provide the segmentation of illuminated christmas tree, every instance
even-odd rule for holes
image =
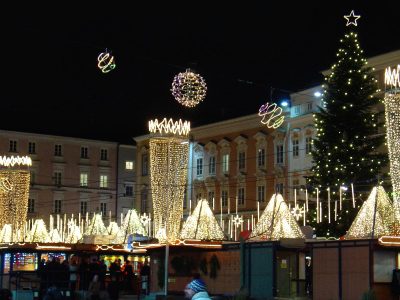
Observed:
[[[36,219],[27,239],[30,242],[49,242],[50,240],[50,238],[46,228],[46,225],[43,219]]]
[[[392,204],[382,185],[373,188],[367,200],[363,204],[352,224],[346,236],[347,239],[358,238],[370,238],[390,234],[390,226],[393,222],[393,213]]]
[[[89,235],[107,235],[108,233],[103,221],[102,218],[101,214],[94,214],[94,215],[84,235],[88,236]]]
[[[326,189],[330,188],[332,198],[338,198],[340,186],[350,187],[353,182],[356,186],[363,186],[364,191],[368,191],[376,184],[378,175],[387,162],[387,155],[378,153],[377,149],[384,143],[384,135],[377,135],[377,129],[382,125],[379,119],[381,113],[377,112],[376,108],[380,101],[376,94],[379,90],[377,85],[377,81],[372,74],[372,69],[367,66],[367,62],[359,43],[357,33],[353,31],[359,17],[352,12],[348,17],[346,15],[348,30],[340,41],[340,47],[336,55],[337,61],[331,66],[331,72],[325,79],[320,111],[314,115],[317,132],[312,153],[314,162],[313,175],[309,180],[308,185],[320,189],[324,212],[328,211],[328,202]],[[352,201],[344,201],[342,210],[338,209],[338,222],[329,222],[325,218],[322,223],[309,222],[316,230],[318,235],[340,236],[346,233],[358,210],[353,208]],[[330,210],[334,210],[332,201]]]
[[[203,199],[198,202],[196,207],[191,215],[187,219],[183,226],[180,237],[182,239],[212,240],[224,240],[224,234],[213,213],[208,204],[207,200]]]
[[[251,239],[255,239],[278,240],[282,238],[305,238],[299,226],[294,217],[290,211],[283,198],[281,194],[274,194],[271,198],[250,236]]]

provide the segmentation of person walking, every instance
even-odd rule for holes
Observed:
[[[185,287],[184,291],[186,300],[187,299],[198,300],[211,300],[211,299],[207,291],[206,285],[202,279],[194,279]]]

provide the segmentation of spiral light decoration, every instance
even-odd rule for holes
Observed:
[[[207,89],[205,81],[200,75],[195,73],[188,68],[184,73],[180,73],[174,77],[171,90],[172,94],[177,101],[181,104],[187,107],[194,107],[205,99]]]

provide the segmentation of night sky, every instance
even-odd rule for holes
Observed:
[[[109,140],[130,143],[133,136],[147,134],[147,121],[152,118],[174,117],[190,120],[193,127],[257,112],[260,105],[270,100],[270,87],[275,88],[272,98],[274,102],[290,93],[322,83],[321,71],[327,69],[334,63],[339,41],[346,29],[344,17],[353,9],[361,16],[356,29],[366,57],[373,56],[400,49],[399,7],[372,0],[370,6],[346,6],[349,0],[340,4],[298,5],[269,1],[240,2],[238,6],[215,7],[199,1],[193,2],[186,1],[175,7],[161,7],[153,3],[147,7],[132,7],[124,9],[111,7],[84,12],[77,9],[69,11],[58,9],[50,13],[27,13],[4,11],[5,23],[0,30],[2,38],[1,56],[3,57],[1,91],[2,113],[0,129]],[[170,91],[173,76],[189,67],[200,73],[207,82],[208,90],[206,99],[194,109],[184,108],[173,98]],[[104,75],[97,67],[97,56],[107,48],[115,56],[117,68]]]

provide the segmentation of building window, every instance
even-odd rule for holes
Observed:
[[[31,154],[36,154],[36,143],[34,142],[29,142],[28,145],[28,153]]]
[[[62,201],[60,200],[54,200],[54,213],[58,214],[61,213],[61,209]]]
[[[313,104],[314,103],[310,102],[308,103],[307,104],[307,112],[309,112],[313,110]]]
[[[100,205],[100,210],[102,217],[108,216],[107,215],[107,203],[101,202]]]
[[[283,145],[277,145],[276,148],[276,163],[279,164],[283,164]]]
[[[125,164],[125,169],[128,170],[133,170],[134,166],[133,165],[133,161],[126,161]]]
[[[33,199],[29,198],[28,201],[28,213],[34,213],[35,211],[35,199]]]
[[[15,140],[10,140],[9,145],[9,152],[17,152],[17,141]]]
[[[245,189],[243,187],[239,187],[241,188],[238,188],[238,205],[244,205],[245,201]]]
[[[86,173],[81,173],[80,176],[80,186],[83,187],[87,187],[88,185],[88,174]]]
[[[299,156],[299,141],[298,139],[294,139],[292,142],[292,149],[293,157],[297,157],[296,158]]]
[[[245,162],[246,158],[245,156],[245,152],[239,152],[238,157],[238,162],[239,170],[241,170],[245,169]]]
[[[125,188],[125,196],[133,196],[133,186],[131,185],[126,185]]]
[[[224,173],[228,173],[229,171],[229,154],[224,154],[222,157],[222,172]]]
[[[60,172],[54,172],[54,184],[57,186],[61,186],[62,182],[62,173]]]
[[[293,107],[294,111],[294,115],[299,115],[301,110],[300,107],[301,109],[300,105],[297,105]]]
[[[259,150],[258,148],[257,159],[257,164],[259,168],[261,167],[265,167],[265,150],[264,148],[260,148]]]
[[[81,156],[79,156],[83,159],[87,159],[88,157],[88,147],[81,147]]]
[[[87,213],[88,211],[88,205],[87,201],[81,201],[80,204],[80,213],[83,215]]]
[[[54,150],[54,155],[57,156],[62,156],[62,145],[58,144],[56,144]]]
[[[214,207],[212,207],[214,199],[215,196],[214,191],[209,191],[208,194],[208,202],[211,207],[212,208]]]
[[[106,149],[101,149],[100,156],[100,160],[105,161],[109,160],[108,159],[108,150]]]
[[[211,156],[209,159],[209,174],[211,175],[215,175],[216,167],[216,163],[215,156]]]
[[[100,188],[107,188],[108,186],[108,175],[100,175]]]
[[[142,176],[147,176],[148,174],[148,155],[146,154],[142,154]]]
[[[228,191],[226,190],[222,190],[221,195],[222,206],[224,207],[228,206]]]
[[[203,158],[197,158],[196,169],[196,173],[197,177],[201,177],[203,174]]]
[[[36,174],[34,170],[30,170],[30,184],[34,184],[35,182],[35,181],[36,177],[35,179]]]
[[[284,191],[283,187],[283,183],[278,183],[276,186],[276,191],[281,194],[283,195],[283,189]]]
[[[147,190],[143,190],[141,194],[141,213],[146,213],[148,208],[147,207]]]
[[[260,202],[265,202],[265,186],[257,186],[257,201]]]
[[[306,148],[306,154],[311,154],[312,150],[312,137],[306,137],[305,141],[306,145],[305,144]]]

